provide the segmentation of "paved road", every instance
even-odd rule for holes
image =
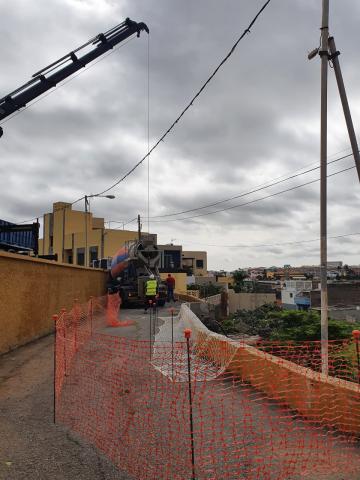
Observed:
[[[174,317],[178,314],[181,305],[180,301],[175,303],[167,303],[165,307],[160,307],[157,312],[155,321],[154,323],[155,314],[150,312],[149,309],[146,314],[142,309],[120,309],[119,321],[124,321],[129,320],[135,323],[132,325],[115,328],[111,327],[104,328],[101,332],[104,333],[124,337],[129,339],[144,340],[150,340],[150,320],[152,333],[151,339],[154,340],[154,333],[158,333],[158,327],[163,323],[162,319],[171,318],[170,308],[174,309]]]

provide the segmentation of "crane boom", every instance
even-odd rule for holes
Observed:
[[[4,97],[0,99],[0,121],[4,119],[16,111],[24,107],[31,101],[57,85],[59,83],[102,55],[127,38],[136,33],[139,38],[142,29],[149,33],[149,29],[145,23],[138,23],[127,18],[124,22],[109,30],[105,33],[101,33],[94,37],[84,44],[36,73],[32,76],[31,80]],[[77,52],[92,45],[97,45],[82,56],[78,57]],[[0,138],[3,132],[0,126]]]

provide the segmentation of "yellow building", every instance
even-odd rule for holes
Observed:
[[[117,250],[128,241],[135,240],[139,237],[137,231],[110,229],[104,228],[104,218],[100,218],[94,217],[92,213],[88,212],[73,210],[71,203],[59,202],[53,203],[53,212],[44,214],[43,239],[39,239],[39,253],[43,255],[50,255],[57,254],[59,262],[90,266],[93,260],[101,258],[113,257]],[[85,249],[87,250],[87,262],[86,260]]]
[[[230,285],[234,285],[235,282],[233,276],[231,275],[227,275],[225,276],[217,276],[217,283],[219,284]]]
[[[182,267],[187,270],[191,272],[192,275],[199,276],[207,276],[207,251],[182,251]]]

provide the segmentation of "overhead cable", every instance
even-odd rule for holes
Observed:
[[[298,241],[280,242],[268,244],[238,244],[234,245],[214,244],[207,244],[196,242],[182,242],[185,246],[186,244],[193,245],[197,245],[209,247],[230,248],[257,248],[281,246],[294,245],[310,243],[316,242],[320,241],[320,238]],[[360,232],[356,232],[354,233],[344,234],[340,235],[328,236],[328,239],[337,239],[354,236],[359,236]]]
[[[155,216],[150,217],[151,219],[169,217],[201,210],[214,206],[229,202],[235,199],[241,198],[260,191],[274,186],[285,182],[311,172],[318,170],[320,166],[315,167],[307,170],[300,173],[294,174],[280,180],[267,184],[262,184],[250,191],[233,196],[226,199],[221,200],[195,208],[172,213]],[[326,164],[329,165],[347,158],[353,156],[353,154],[348,154],[348,155],[335,159]]]
[[[193,104],[195,101],[202,93],[221,68],[234,52],[240,42],[250,31],[259,17],[272,0],[267,0],[266,2],[258,12],[249,25],[238,39],[224,58],[193,97],[179,115],[165,132],[151,148],[143,158],[138,162],[124,175],[110,186],[99,193],[101,195],[108,192],[122,182],[135,171],[164,140],[174,128]]]
[[[240,204],[238,204],[209,212],[198,214],[196,215],[179,218],[163,220],[152,220],[153,223],[164,223],[178,221],[182,221],[196,218],[211,215],[222,212],[241,207],[245,206],[262,201],[266,199],[270,198],[292,191],[317,182],[321,179],[316,179],[293,187],[256,199]],[[355,166],[352,166],[334,173],[327,175],[327,178],[334,176],[347,171],[351,170],[355,168]]]

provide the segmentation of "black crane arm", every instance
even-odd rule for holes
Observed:
[[[56,85],[108,51],[121,42],[136,33],[139,38],[142,29],[149,33],[149,29],[145,23],[138,23],[127,18],[124,22],[111,29],[105,33],[101,33],[89,40],[88,42],[49,65],[33,75],[31,80],[4,97],[0,99],[0,121],[4,119],[16,111],[24,107],[31,101]],[[79,58],[76,53],[91,45],[97,45],[92,49]],[[0,138],[2,134],[2,130],[0,126]]]

